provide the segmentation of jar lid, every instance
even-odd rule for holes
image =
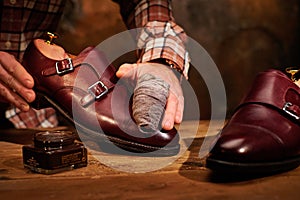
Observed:
[[[74,143],[75,137],[75,135],[70,131],[47,131],[45,132],[39,132],[34,135],[34,143],[35,147],[44,148],[59,148],[63,146],[69,145]]]

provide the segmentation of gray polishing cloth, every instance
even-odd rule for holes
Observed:
[[[150,74],[144,74],[139,79],[136,86],[134,91],[133,102],[132,111],[133,109],[133,116],[136,122],[140,129],[144,132],[152,132],[156,130],[161,130],[161,122],[167,100],[169,92],[170,85],[163,80]]]

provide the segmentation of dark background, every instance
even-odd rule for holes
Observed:
[[[280,69],[284,69],[289,66],[299,66],[299,14],[300,0],[264,0],[173,0],[174,13],[177,23],[183,27],[189,35],[203,46],[208,52],[218,67],[223,78],[226,89],[228,104],[228,116],[230,116],[253,81],[256,74],[261,71],[271,68]],[[119,6],[110,0],[88,0],[80,1],[76,0],[76,4],[70,4],[64,19],[58,31],[60,38],[58,42],[68,51],[75,54],[79,53],[85,47],[91,45],[96,45],[109,37],[122,31],[126,30],[119,13]],[[201,111],[201,119],[208,119],[210,116],[210,99],[204,83],[198,73],[192,68],[189,75],[189,80],[197,94]],[[186,96],[186,113],[193,112],[193,107]]]

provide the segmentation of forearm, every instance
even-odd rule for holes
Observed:
[[[120,8],[123,19],[128,28],[143,28],[140,32],[137,39],[138,40],[137,44],[139,49],[139,62],[146,62],[160,59],[164,59],[174,68],[181,72],[187,79],[187,75],[189,66],[189,57],[184,45],[187,41],[187,37],[186,34],[182,28],[176,24],[172,12],[171,0],[153,0],[147,1],[145,0],[137,1],[119,0]]]

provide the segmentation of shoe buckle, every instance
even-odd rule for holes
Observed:
[[[94,100],[98,100],[99,99],[107,93],[108,93],[108,89],[103,82],[99,80],[88,88],[88,92],[96,99]]]
[[[70,58],[66,58],[66,59],[59,61],[57,61],[55,67],[56,67],[56,71],[58,75],[61,75],[74,70],[73,63],[72,64],[72,59]]]
[[[289,107],[293,106],[293,104],[289,102],[285,103],[285,104],[283,108],[283,112],[284,111],[289,115],[296,119],[296,120],[300,120],[300,116],[297,115],[292,112],[293,111],[288,110],[289,108]]]

